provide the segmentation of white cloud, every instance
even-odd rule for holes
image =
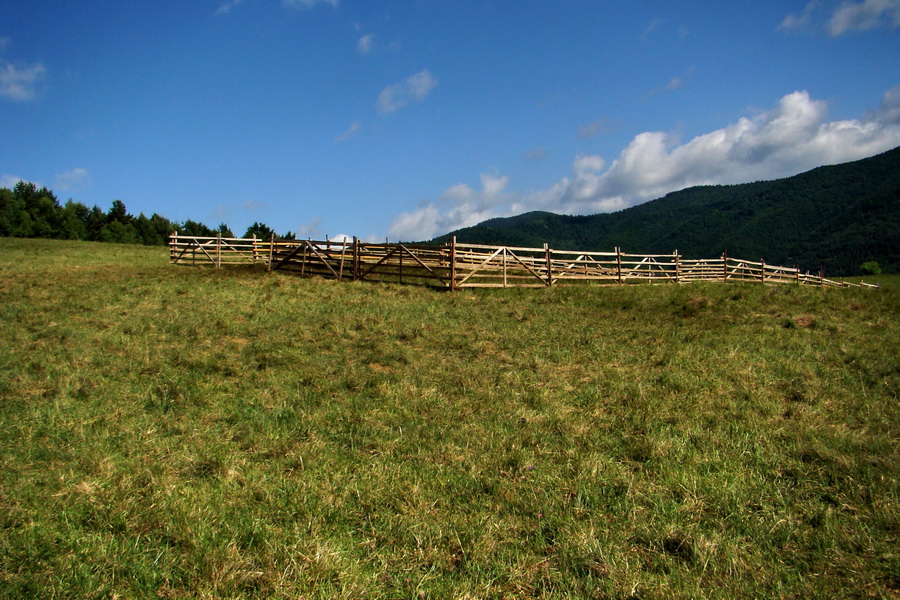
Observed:
[[[788,14],[777,29],[789,30],[800,29],[809,25],[814,13],[818,10],[821,5],[820,0],[813,0],[807,4],[802,12],[798,14]]]
[[[303,8],[308,9],[320,4],[326,4],[336,8],[339,4],[339,0],[283,0],[283,5],[289,8]]]
[[[877,122],[896,125],[900,124],[900,84],[887,91],[884,95],[881,104],[877,110],[871,112],[866,115],[867,120]]]
[[[423,101],[437,85],[439,81],[426,69],[407,77],[404,81],[387,86],[379,95],[376,103],[379,113],[384,114],[392,113],[413,102]]]
[[[43,64],[39,63],[30,65],[18,66],[0,59],[0,96],[14,101],[26,101],[36,98],[38,88],[43,81],[47,71]]]
[[[394,219],[389,231],[389,238],[403,240],[421,240],[430,238],[450,230],[473,225],[490,218],[508,214],[506,207],[510,200],[504,193],[509,181],[509,177],[489,174],[481,174],[481,190],[476,190],[464,183],[457,184],[447,189],[442,195],[438,203],[429,203],[410,213],[403,213]],[[443,212],[438,204],[443,205]]]
[[[75,191],[79,191],[85,189],[90,186],[91,180],[88,171],[82,168],[75,168],[56,176],[54,187],[64,192]]]
[[[357,45],[357,51],[362,54],[367,54],[371,52],[374,46],[375,34],[370,33],[363,36],[358,40]]]
[[[683,144],[672,132],[651,131],[638,134],[609,166],[597,155],[579,155],[574,159],[571,176],[563,178],[551,187],[526,194],[507,193],[508,177],[482,175],[482,191],[477,191],[462,183],[448,189],[437,202],[426,203],[417,210],[399,215],[392,224],[391,235],[406,239],[424,239],[499,216],[508,216],[534,210],[545,210],[567,214],[590,214],[623,209],[691,186],[709,184],[729,184],[786,177],[818,166],[860,159],[900,146],[900,90],[899,86],[886,92],[879,108],[869,112],[861,119],[827,121],[827,103],[810,98],[808,92],[800,91],[785,95],[772,110],[740,119],[724,128],[701,135]]]
[[[14,175],[9,174],[0,175],[0,188],[6,188],[12,190],[16,186],[19,181],[26,181],[22,178]]]
[[[894,28],[900,26],[900,0],[865,0],[861,2],[844,2],[831,18],[827,26],[830,34],[835,37],[851,31],[865,31],[875,28],[883,27]]]
[[[217,15],[227,14],[231,12],[236,7],[243,3],[243,0],[228,0],[219,6],[215,13]]]
[[[360,121],[356,121],[351,124],[349,128],[341,134],[335,137],[335,142],[339,143],[355,136],[361,131],[362,125]]]
[[[322,217],[318,216],[308,223],[297,228],[296,233],[298,238],[303,239],[318,239],[322,234],[320,228]]]

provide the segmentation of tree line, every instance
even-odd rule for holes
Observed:
[[[190,219],[183,222],[172,221],[156,213],[149,217],[141,213],[137,216],[129,214],[124,203],[118,199],[113,201],[108,211],[104,211],[96,205],[91,208],[80,202],[70,200],[61,205],[54,193],[45,187],[38,188],[34,183],[19,181],[12,189],[0,188],[0,236],[12,237],[61,239],[149,245],[167,245],[170,233],[177,232],[184,235],[236,237],[230,228],[223,223],[214,228]],[[269,238],[275,231],[263,223],[255,222],[248,229],[243,237]],[[285,239],[294,239],[294,234],[289,233],[279,236]]]

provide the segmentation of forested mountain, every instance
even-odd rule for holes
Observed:
[[[617,246],[627,252],[644,254],[680,252],[686,258],[719,257],[725,250],[731,256],[818,271],[823,266],[827,275],[858,275],[862,262],[877,261],[885,272],[900,272],[900,148],[873,157],[840,165],[820,167],[790,178],[737,185],[699,186],[668,194],[662,198],[614,213],[585,216],[567,216],[537,211],[513,217],[494,219],[435,238],[434,242],[444,242],[454,235],[462,242],[539,247],[546,243],[556,249],[611,250]]]

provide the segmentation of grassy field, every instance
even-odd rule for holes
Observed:
[[[0,238],[0,598],[897,598],[900,594],[900,453],[900,286],[889,276],[878,290],[749,285],[623,286],[446,293],[422,288],[296,278],[252,268],[196,269],[168,265],[165,249]]]

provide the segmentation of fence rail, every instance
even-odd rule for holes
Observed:
[[[174,264],[213,265],[265,264],[269,270],[280,270],[304,276],[318,276],[343,280],[364,280],[422,284],[450,289],[501,287],[544,287],[585,283],[688,283],[698,281],[784,283],[838,287],[878,287],[871,284],[837,281],[802,272],[798,268],[780,266],[723,256],[711,259],[685,259],[676,252],[665,255],[627,254],[617,247],[611,252],[556,250],[548,247],[532,248],[459,243],[454,238],[445,245],[424,245],[393,243],[370,243],[359,240],[327,241],[244,238],[203,237],[174,234],[170,236],[170,262]]]

